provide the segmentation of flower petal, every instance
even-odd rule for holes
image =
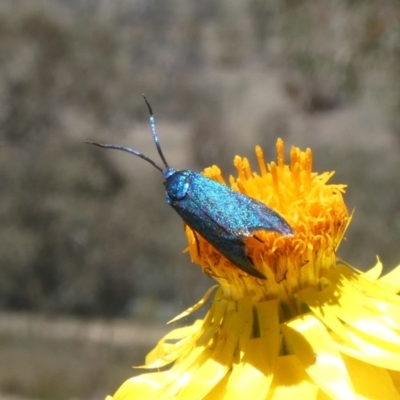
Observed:
[[[366,271],[365,270],[365,274],[374,279],[378,279],[381,275],[382,274],[383,266],[382,262],[377,257],[377,262],[375,266]]]
[[[196,321],[193,325],[176,329],[170,332],[162,338],[154,349],[149,352],[146,358],[146,365],[135,367],[138,368],[145,368],[149,369],[160,368],[176,360],[185,350],[187,346],[191,346],[191,341],[189,340],[194,334],[198,332],[202,325],[202,321]],[[167,340],[181,340],[176,343],[166,343]]]
[[[198,320],[193,325],[175,329],[162,338],[154,349],[146,356],[146,364],[136,368],[160,368],[174,361],[185,353],[190,352],[196,342],[201,338],[203,344],[208,342],[216,332],[229,304],[229,302],[221,300],[221,290],[218,290],[210,310],[207,314],[205,320]],[[167,340],[171,340],[176,343],[167,343]]]
[[[390,369],[400,371],[400,354],[389,351],[366,340],[359,336],[358,332],[353,331],[351,327],[343,326],[346,333],[346,339],[344,339],[336,333],[337,331],[331,333],[332,337],[335,341],[339,351],[367,363],[386,369]]]
[[[372,399],[377,400],[396,399],[400,399],[400,393],[394,385],[390,374],[386,369],[380,368],[345,355],[343,357],[346,367],[351,379],[354,389],[358,396],[358,399]]]
[[[339,280],[323,290],[319,291],[313,288],[308,288],[298,293],[299,297],[304,300],[312,310],[321,320],[325,322],[328,315],[332,315],[333,318],[337,318],[342,322],[359,331],[357,335],[363,337],[371,342],[388,350],[400,354],[400,334],[386,323],[383,318],[377,318],[377,313],[365,306],[369,298],[374,298],[368,289],[374,285],[366,279],[362,279],[359,275],[353,273],[348,279],[342,275]],[[397,297],[393,301],[398,301],[397,296],[390,293],[387,297]],[[383,289],[375,286],[373,292]],[[332,325],[327,324],[332,329]],[[397,306],[396,302],[393,306]]]
[[[400,372],[396,371],[388,370],[388,372],[391,377],[393,383],[398,392],[400,393]]]
[[[226,386],[231,376],[231,371],[229,371],[219,383],[201,400],[217,400],[221,399],[228,400],[232,400],[226,394]]]
[[[353,388],[344,363],[331,337],[322,322],[310,313],[281,325],[281,327],[286,339],[292,347],[295,353],[304,367],[306,371],[321,389],[333,399],[355,399]]]
[[[177,400],[184,400],[201,399],[212,390],[215,385],[227,374],[231,367],[235,350],[238,344],[239,337],[238,333],[241,327],[241,322],[238,313],[234,312],[226,315],[222,325],[218,333],[218,340],[214,351],[207,360],[192,373],[190,379],[177,396]]]
[[[150,400],[155,398],[154,395],[158,389],[162,388],[168,379],[169,371],[163,371],[165,372],[160,372],[143,374],[125,381],[118,390],[112,398],[114,400],[127,400],[146,399]]]
[[[400,336],[399,334],[377,318],[375,313],[372,312],[362,304],[365,297],[366,297],[364,293],[360,293],[350,282],[343,280],[343,286],[341,289],[341,295],[336,302],[332,302],[330,306],[333,308],[336,315],[340,319],[345,323],[360,331],[360,334],[365,335],[378,344],[381,343],[381,345],[390,350],[400,353]]]
[[[132,400],[139,398],[163,400],[175,399],[180,390],[184,387],[191,378],[195,371],[207,361],[212,356],[213,352],[209,349],[202,346],[198,346],[178,362],[174,364],[170,370],[162,372],[155,372],[141,375],[125,382],[123,386],[128,383]],[[143,393],[147,390],[146,396],[141,397]],[[119,397],[113,400],[120,400]],[[145,376],[145,380],[141,379]]]
[[[324,394],[305,372],[304,368],[300,363],[298,358],[294,355],[290,355],[278,357],[275,365],[274,376],[269,395],[267,396],[266,400],[308,399],[329,400],[328,396]]]
[[[168,324],[169,324],[185,317],[196,311],[204,305],[212,293],[217,287],[218,289],[218,285],[213,285],[215,286],[210,287],[205,294],[197,303],[186,310],[168,322]]]
[[[347,279],[358,291],[364,295],[366,294],[370,297],[380,298],[400,305],[400,297],[396,293],[396,288],[397,282],[393,274],[393,282],[391,283],[385,279],[386,275],[377,280],[371,278],[364,274],[356,273],[344,265],[339,265],[333,270],[332,270],[337,279],[340,279],[340,283],[344,282],[343,278]]]
[[[388,273],[383,276],[379,279],[379,282],[386,284],[390,287],[392,287],[394,293],[399,293],[400,291],[400,265],[396,267]]]
[[[272,382],[275,363],[280,349],[280,340],[278,313],[278,302],[273,300],[257,304],[256,308],[260,333],[260,337],[251,339],[247,343],[241,350],[244,355],[239,363],[234,364],[225,392],[224,399],[235,400],[241,400],[245,398],[249,398],[253,400],[264,400],[268,393]]]
[[[386,349],[375,343],[370,338],[367,340],[364,334],[348,325],[343,323],[336,315],[335,308],[328,300],[332,299],[331,287],[319,292],[312,288],[309,288],[298,293],[300,298],[306,302],[315,315],[328,327],[332,330],[331,335],[338,347],[339,351],[343,352],[362,361],[381,367],[396,370],[400,370],[400,354]]]
[[[375,314],[375,318],[380,321],[381,321],[391,328],[400,331],[400,305],[395,304],[382,300],[368,297],[364,297],[363,302],[364,306]]]

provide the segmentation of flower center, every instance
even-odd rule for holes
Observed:
[[[257,231],[256,235],[245,240],[247,250],[253,264],[268,279],[262,280],[246,275],[222,255],[204,239],[196,235],[198,243],[190,228],[186,229],[192,261],[201,265],[204,272],[219,282],[222,287],[227,299],[234,300],[251,297],[253,302],[257,302],[272,299],[279,299],[293,315],[300,311],[294,296],[296,292],[309,286],[319,288],[324,271],[335,267],[336,261],[335,253],[350,220],[349,214],[343,199],[345,185],[327,184],[334,172],[317,173],[312,171],[312,153],[310,149],[303,151],[295,147],[291,149],[289,165],[284,162],[284,142],[278,138],[277,145],[277,162],[266,163],[261,148],[256,146],[259,173],[253,171],[247,159],[235,156],[234,163],[238,173],[237,179],[231,176],[229,180],[231,188],[263,203],[280,214],[289,224],[295,232],[293,237],[282,236],[277,233],[266,231]],[[204,175],[221,183],[226,184],[217,165],[204,170]]]

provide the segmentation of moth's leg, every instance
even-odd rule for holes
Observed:
[[[198,238],[196,233],[194,230],[192,231],[195,239],[197,251],[199,256],[200,256],[200,246]]]
[[[218,276],[213,273],[211,269],[207,267],[202,271],[210,278],[222,278]]]
[[[197,251],[197,252],[200,257],[200,246],[199,241],[197,235],[195,230],[194,232],[194,230],[190,228],[191,229],[195,239]],[[188,225],[185,222],[184,225],[184,231]]]
[[[253,239],[254,238],[258,241],[262,243],[264,243],[264,241],[255,235],[253,235]]]
[[[246,253],[246,257],[249,262],[253,267],[254,265],[254,263],[251,257],[247,254]]]

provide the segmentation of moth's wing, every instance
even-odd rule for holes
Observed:
[[[246,247],[242,237],[238,236],[234,233],[228,232],[224,226],[220,226],[218,222],[195,201],[192,202],[192,212],[195,208],[197,215],[201,218],[202,222],[201,226],[193,224],[193,221],[188,221],[185,215],[178,212],[185,221],[189,227],[193,229],[195,236],[198,234],[201,236],[236,266],[243,271],[252,276],[262,279],[266,279],[266,277],[254,267],[251,259],[248,255]],[[199,252],[199,245],[197,241],[197,249]]]
[[[225,217],[218,206],[220,196],[230,194],[229,192],[225,193],[223,190],[216,195],[205,196],[207,191],[221,189],[210,184],[211,180],[206,180],[200,179],[191,183],[190,188],[184,199],[179,201],[170,203],[171,205],[188,226],[201,236],[235,265],[242,270],[250,275],[263,279],[266,277],[255,269],[247,253],[246,247],[243,241],[243,237],[233,232],[229,224],[230,219]],[[201,184],[205,191],[193,190],[193,183]],[[217,185],[224,188],[224,185]],[[204,178],[201,174],[200,177]]]
[[[283,235],[292,235],[293,231],[286,221],[276,212],[268,207],[264,204],[241,193],[234,191],[226,186],[203,176],[197,173],[195,177],[196,184],[191,182],[188,193],[192,199],[196,199],[201,205],[203,209],[219,225],[237,237],[248,237],[253,236],[254,232],[261,230],[275,231]]]
[[[264,275],[259,271],[255,268],[252,260],[249,256],[245,244],[242,239],[236,238],[235,239],[224,243],[224,245],[228,245],[228,249],[225,248],[224,250],[215,246],[225,257],[241,270],[252,276],[262,279],[266,279],[265,275]]]
[[[237,192],[237,195],[241,209],[241,219],[236,231],[238,235],[241,235],[246,237],[253,236],[255,232],[262,230],[274,231],[286,236],[292,236],[294,232],[293,230],[283,217],[278,213],[261,202]]]

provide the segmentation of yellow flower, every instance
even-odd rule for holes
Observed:
[[[110,400],[163,399],[191,400],[230,399],[272,400],[301,399],[400,399],[400,298],[396,294],[400,289],[400,266],[381,278],[382,266],[380,262],[365,274],[336,258],[336,251],[351,218],[343,200],[344,185],[327,184],[333,173],[312,173],[312,150],[301,151],[297,148],[291,148],[290,165],[285,165],[283,141],[277,140],[278,161],[266,164],[261,149],[257,146],[256,151],[260,173],[253,172],[247,160],[236,156],[234,163],[238,171],[238,179],[230,179],[231,187],[263,202],[281,214],[296,232],[292,238],[265,231],[257,232],[257,239],[249,238],[246,244],[254,264],[268,279],[263,280],[247,276],[200,237],[200,252],[198,252],[192,230],[186,228],[192,260],[200,264],[204,272],[220,284],[209,290],[200,302],[174,319],[182,318],[200,308],[210,296],[214,294],[212,305],[204,319],[196,321],[193,325],[176,329],[167,334],[147,356],[144,368],[157,369],[126,381]],[[215,166],[205,170],[205,175],[224,183],[219,169]],[[162,368],[171,364],[169,369]]]

